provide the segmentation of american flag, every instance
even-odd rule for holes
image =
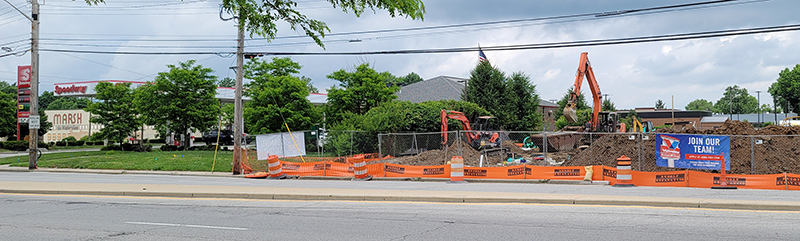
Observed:
[[[482,61],[487,61],[487,58],[481,48],[479,46],[479,60]]]

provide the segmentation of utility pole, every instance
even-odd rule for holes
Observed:
[[[760,127],[762,122],[761,117],[760,100],[760,95],[761,91],[759,90],[756,91],[758,97],[757,98],[757,107],[758,121]]]
[[[241,166],[241,145],[243,121],[242,99],[243,81],[244,43],[243,45],[244,37],[244,10],[240,9],[239,12],[239,19],[237,27],[238,31],[237,48],[236,57],[237,61],[235,82],[234,115],[234,123],[233,127],[234,133],[234,145],[232,166],[233,174],[238,174],[242,173]]]
[[[39,48],[38,44],[39,38],[39,7],[38,0],[31,0],[32,8],[32,12],[31,19],[32,23],[31,60],[31,84],[30,91],[31,89],[30,102],[30,116],[29,120],[34,120],[34,117],[39,117],[38,108],[39,63]],[[29,121],[29,169],[37,169],[37,159],[38,131],[39,127],[31,124],[31,121]]]

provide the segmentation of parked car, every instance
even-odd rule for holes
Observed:
[[[203,143],[204,141],[207,145],[211,145],[217,143],[217,139],[219,138],[219,143],[222,145],[229,145],[233,144],[233,131],[228,129],[225,129],[220,131],[218,130],[211,130],[207,132],[203,133],[202,137]]]
[[[222,145],[233,145],[233,131],[229,129],[225,129],[221,131],[216,130],[212,130],[208,132],[203,133],[202,139],[207,145],[211,145],[217,143],[217,137],[219,134],[219,143]],[[244,132],[242,140],[244,145],[252,143],[255,139],[255,137],[245,133]]]

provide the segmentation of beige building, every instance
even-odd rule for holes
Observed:
[[[49,121],[53,124],[53,128],[48,133],[44,135],[42,141],[49,142],[59,141],[70,136],[80,139],[85,136],[98,132],[104,126],[97,124],[90,124],[89,120],[90,116],[89,113],[81,109],[74,110],[46,110],[45,113]],[[152,126],[144,126],[144,138],[150,139],[154,139],[157,133]],[[141,128],[136,134],[136,138],[138,139],[141,132]]]

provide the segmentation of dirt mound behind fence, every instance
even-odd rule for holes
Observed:
[[[693,134],[710,135],[726,135],[731,136],[731,168],[730,173],[739,174],[771,174],[787,172],[792,173],[800,173],[800,127],[794,127],[770,126],[756,130],[750,123],[728,120],[720,128],[711,130],[699,130],[692,127],[680,128],[666,128],[658,130],[659,133]],[[580,166],[597,165],[616,166],[616,159],[623,155],[630,157],[632,161],[632,168],[636,170],[653,172],[683,170],[676,168],[658,167],[655,162],[655,134],[649,134],[646,139],[635,138],[631,140],[631,135],[615,133],[611,134],[595,133],[591,144],[588,148],[580,150],[576,149],[548,154],[548,158],[557,163],[563,161],[562,166]],[[417,155],[386,159],[382,162],[404,165],[443,165],[454,156],[460,155],[464,158],[465,166],[479,166],[481,153],[471,147],[465,142],[459,143],[455,142],[446,149],[425,151]],[[501,143],[505,150],[487,156],[482,166],[496,166],[506,160],[507,154],[511,153],[519,157],[530,157],[541,150],[537,148],[530,150],[523,150],[511,141]],[[544,160],[528,164],[537,165],[545,165]]]
[[[720,128],[712,130],[698,130],[691,127],[683,129],[673,129],[669,128],[658,130],[659,133],[718,135],[731,135],[731,168],[730,173],[739,174],[771,174],[787,172],[792,173],[800,173],[800,136],[791,136],[800,134],[800,127],[791,127],[771,126],[757,130],[750,123],[728,120]],[[632,159],[632,166],[633,170],[652,171],[667,171],[684,170],[676,168],[658,167],[655,162],[655,139],[653,135],[646,140],[630,140],[628,135],[606,135],[593,142],[590,148],[579,152],[564,162],[563,166],[575,166],[598,165],[616,166],[616,159],[624,154]],[[759,139],[761,144],[757,144]]]

